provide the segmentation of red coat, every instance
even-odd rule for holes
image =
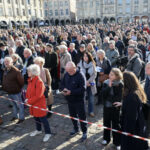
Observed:
[[[45,88],[44,84],[41,79],[37,76],[32,79],[30,78],[29,77],[27,90],[26,97],[28,100],[28,102],[27,103],[33,106],[36,106],[40,108],[47,109],[46,104],[46,100],[44,94]],[[46,116],[47,112],[46,111],[42,111],[42,110],[31,107],[30,108],[30,115],[34,116],[35,117],[42,117]]]

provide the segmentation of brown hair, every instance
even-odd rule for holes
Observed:
[[[121,69],[115,68],[114,68],[110,71],[114,73],[117,79],[115,80],[123,80],[123,75],[121,71],[119,70]]]
[[[125,71],[123,75],[124,85],[124,96],[126,96],[130,93],[134,93],[137,94],[142,103],[146,103],[147,101],[146,95],[143,88],[142,87],[139,81],[135,75],[134,73],[127,71]]]
[[[85,51],[83,55],[84,58],[85,53],[87,55],[88,59],[88,63],[92,62],[95,66],[96,64],[93,58],[91,53],[87,51]],[[82,58],[83,61],[82,62],[85,60]]]

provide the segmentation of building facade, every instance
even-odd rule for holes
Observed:
[[[38,26],[41,22],[44,22],[43,0],[0,0],[0,26],[7,26],[11,28],[13,27],[26,26],[30,27],[34,27]]]
[[[64,25],[65,24],[75,23],[76,19],[76,0],[45,0],[44,3],[44,11],[46,23],[55,24],[57,25],[60,24]]]
[[[92,23],[107,22],[107,21],[111,22],[115,21],[116,22],[147,22],[150,18],[150,0],[76,0],[76,6],[77,18],[77,22],[84,23],[82,22],[88,23]]]

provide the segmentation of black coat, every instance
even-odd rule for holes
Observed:
[[[23,46],[19,46],[21,47],[17,47],[16,52],[22,59],[23,61],[24,57],[24,53],[23,55],[25,47]]]
[[[115,45],[118,50],[120,55],[122,56],[123,52],[124,52],[125,46],[123,42],[119,40],[118,40]]]
[[[58,61],[58,57],[56,53],[54,52],[50,53],[45,53],[45,57],[44,55],[45,59],[45,66],[43,67],[48,68],[52,71],[50,71],[52,77],[57,76],[57,71]]]
[[[4,57],[8,55],[8,50],[6,50],[4,51],[4,55],[3,59],[6,58]],[[0,59],[2,59],[2,51],[0,49]],[[2,64],[0,64],[0,71],[2,68]]]
[[[104,104],[105,107],[107,102],[107,101],[111,103],[113,108],[113,103],[116,102],[120,102],[122,101],[123,93],[123,83],[121,82],[116,85],[113,85],[113,83],[112,83],[112,87],[109,87],[109,85],[105,83],[109,80],[105,81],[103,85],[102,92]]]
[[[83,41],[81,41],[80,44],[78,40],[77,40],[73,43],[75,43],[75,49],[79,51],[80,50],[80,46],[81,44],[85,44],[85,45],[87,44]]]
[[[137,135],[144,137],[146,137],[146,127],[145,120],[142,107],[142,104],[137,94],[131,93],[132,94],[128,94],[125,98],[124,96],[122,108],[122,114],[121,123],[122,131],[127,132],[132,134]],[[135,138],[123,135],[122,134],[121,146],[121,150],[143,150],[147,149],[147,142],[140,140],[139,140]]]

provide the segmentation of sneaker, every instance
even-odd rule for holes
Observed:
[[[44,139],[43,137],[43,142],[46,142],[50,139],[51,135],[52,134],[45,134]]]
[[[20,118],[16,124],[20,124],[20,123],[24,122],[24,120],[20,120]]]
[[[83,133],[81,140],[81,142],[85,141],[87,138],[87,133]]]
[[[104,140],[100,143],[103,145],[107,145],[107,142],[108,141]]]
[[[77,130],[72,130],[74,131],[70,132],[70,136],[73,136],[79,133],[79,131]]]
[[[115,147],[118,149],[116,150],[121,150],[121,147],[119,146]]]
[[[42,133],[42,131],[36,131],[38,130],[34,131],[29,135],[32,137],[33,137]]]

